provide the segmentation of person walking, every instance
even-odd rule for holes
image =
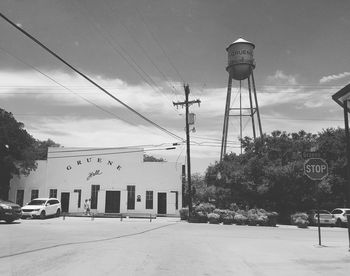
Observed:
[[[84,203],[84,214],[87,215],[91,215],[90,208],[90,199],[86,199]]]

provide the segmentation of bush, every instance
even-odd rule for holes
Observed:
[[[296,213],[292,215],[291,216],[291,222],[294,226],[295,225],[300,228],[307,228],[309,224],[308,217],[309,216],[305,213],[304,213],[298,212],[300,213]]]
[[[274,228],[277,224],[277,220],[278,214],[277,212],[267,212],[266,214],[268,218],[268,219],[267,225],[269,226],[273,226]]]
[[[248,215],[247,220],[248,225],[257,225],[258,223],[259,216],[258,214],[254,212],[248,211]]]
[[[189,209],[187,208],[183,208],[179,210],[181,220],[188,220],[189,213]]]
[[[222,220],[223,224],[228,225],[229,225],[233,224],[234,220],[234,215],[236,214],[232,211],[227,212],[223,217]]]
[[[204,213],[200,211],[196,212],[193,212],[190,218],[189,217],[189,222],[196,223],[207,223],[208,221],[208,219],[207,214]]]
[[[246,224],[248,219],[245,215],[239,213],[235,213],[237,214],[234,217],[234,222],[238,225],[242,225]]]
[[[194,208],[194,212],[199,213],[197,212],[201,212],[205,214],[206,215],[210,213],[212,213],[215,208],[216,207],[212,204],[208,203],[202,203],[198,205]]]
[[[216,213],[211,213],[207,215],[208,219],[208,220],[210,224],[219,224],[220,222],[220,215]]]

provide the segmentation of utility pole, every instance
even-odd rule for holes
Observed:
[[[191,101],[189,101],[189,97],[190,91],[188,83],[187,85],[184,85],[185,97],[185,101],[181,102],[173,103],[174,106],[179,106],[180,104],[183,108],[184,105],[186,109],[186,134],[187,154],[187,169],[188,189],[188,195],[189,213],[189,217],[191,216],[192,210],[192,194],[191,175],[191,171],[190,150],[190,140],[189,119],[189,106],[193,104],[197,103],[199,107],[201,102],[199,99]]]

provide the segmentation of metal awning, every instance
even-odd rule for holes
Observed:
[[[350,84],[348,84],[332,96],[332,99],[336,102],[343,108],[344,108],[344,103],[347,102],[346,110],[350,113]]]

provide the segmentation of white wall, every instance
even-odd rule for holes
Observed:
[[[24,190],[24,204],[29,202],[31,199],[31,190],[39,190],[39,197],[48,197],[46,186],[46,182],[47,162],[46,160],[37,160],[37,169],[31,172],[28,176],[22,175],[18,176],[14,176],[10,182],[9,200],[16,202],[17,190]]]
[[[178,210],[175,209],[175,194],[171,191],[178,191],[178,208],[180,209],[182,205],[182,190],[181,165],[168,162],[143,162],[143,149],[129,149],[122,148],[110,149],[52,148],[49,148],[47,164],[44,160],[37,171],[32,173],[29,177],[16,179],[11,182],[10,199],[15,200],[15,190],[21,188],[25,188],[25,203],[30,199],[30,189],[39,189],[39,196],[48,196],[49,189],[57,189],[57,197],[61,200],[61,192],[70,192],[69,212],[83,212],[84,200],[91,197],[91,185],[100,185],[100,190],[98,194],[98,204],[96,212],[105,213],[105,207],[106,191],[120,191],[120,213],[149,213],[156,214],[158,205],[157,197],[159,192],[163,192],[167,194],[167,214],[178,214]],[[127,185],[135,185],[135,210],[127,210]],[[153,191],[153,209],[146,209],[146,191]],[[74,192],[75,189],[82,189],[81,202],[81,207],[78,209],[78,193]],[[141,202],[137,202],[137,195],[141,195]]]

